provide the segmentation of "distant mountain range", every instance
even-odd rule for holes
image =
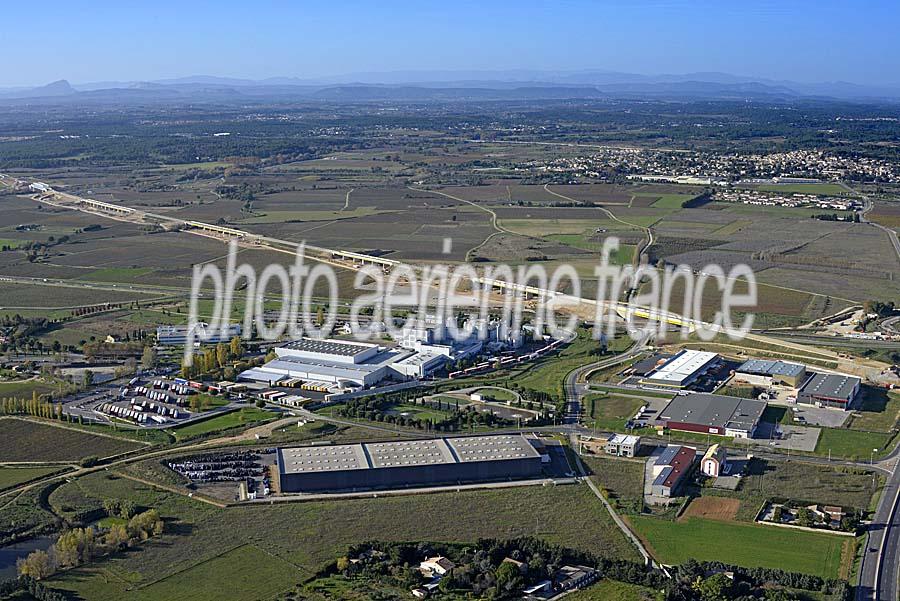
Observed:
[[[771,80],[711,72],[653,76],[598,70],[553,72],[549,71],[513,70],[509,71],[404,71],[377,73],[359,73],[328,78],[307,79],[280,77],[257,80],[218,77],[205,75],[145,82],[100,82],[72,85],[64,80],[33,88],[0,88],[0,102],[56,103],[63,102],[103,103],[132,102],[222,102],[263,99],[360,102],[383,101],[447,101],[634,98],[685,100],[730,100],[789,101],[805,98],[862,101],[900,101],[900,83],[876,86],[839,82],[805,83]]]

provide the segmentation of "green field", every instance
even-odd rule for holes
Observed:
[[[18,467],[14,468],[0,467],[0,490],[14,487],[14,486],[58,472],[61,468],[57,467]]]
[[[247,426],[267,421],[276,417],[276,414],[269,411],[252,407],[247,407],[173,429],[173,433],[178,441],[185,440],[243,426]]]
[[[106,473],[97,473],[78,480],[80,492],[97,498],[132,498],[140,507],[157,507],[170,526],[159,542],[151,542],[125,554],[86,569],[73,570],[52,580],[50,585],[74,591],[79,597],[93,601],[124,601],[149,599],[143,593],[162,585],[152,600],[174,598],[163,594],[176,584],[184,584],[181,573],[196,579],[190,585],[204,591],[213,585],[222,591],[244,585],[231,580],[248,578],[248,569],[256,574],[266,574],[266,568],[254,558],[243,567],[233,566],[231,557],[220,563],[219,556],[240,545],[253,545],[271,554],[263,560],[279,567],[278,586],[287,585],[292,573],[285,563],[298,567],[297,575],[305,579],[344,553],[349,545],[365,540],[470,542],[483,537],[507,538],[528,535],[609,558],[639,560],[639,556],[615,526],[602,504],[585,485],[519,488],[303,503],[281,503],[220,509]],[[562,509],[578,507],[578,512]]]
[[[762,525],[716,521],[698,518],[689,518],[678,522],[646,516],[632,516],[628,518],[659,559],[665,564],[679,564],[691,558],[701,561],[719,561],[740,566],[783,569],[830,578],[837,578],[841,568],[842,546],[851,544],[853,540],[837,535],[813,533]]]
[[[884,454],[892,439],[892,434],[877,432],[870,432],[840,428],[821,428],[820,434],[814,454],[825,456],[829,454],[836,457],[841,457],[858,460],[867,460],[871,457],[874,449],[874,456],[877,457]]]
[[[888,391],[864,385],[861,392],[861,401],[850,423],[852,428],[858,430],[885,432],[889,432],[895,427],[900,416],[900,393],[893,391]]]
[[[252,545],[242,545],[210,560],[187,568],[162,579],[129,592],[128,598],[137,601],[157,601],[175,599],[186,601],[202,601],[213,599],[220,601],[243,601],[249,599],[270,599],[299,582],[301,575],[295,566]],[[77,571],[71,577],[62,577],[59,588],[64,588],[73,581],[79,581],[86,575],[99,575],[100,570],[85,569]],[[96,599],[92,588],[77,588],[81,596],[88,599]],[[96,592],[102,595],[102,588]]]
[[[136,449],[143,445],[119,438],[95,435],[72,428],[58,426],[26,420],[10,418],[0,418],[0,462],[54,462],[77,461],[87,456],[106,457],[119,454]]]
[[[659,197],[659,199],[652,204],[652,208],[669,209],[681,209],[684,203],[696,197],[695,195],[689,194],[664,194]]]
[[[638,398],[624,396],[600,394],[593,394],[585,397],[583,403],[586,417],[585,422],[588,427],[602,430],[617,431],[624,431],[626,422],[646,403]]]
[[[8,398],[31,399],[35,391],[39,395],[50,394],[54,389],[52,385],[48,383],[36,380],[24,380],[22,381],[0,382],[0,398]]]

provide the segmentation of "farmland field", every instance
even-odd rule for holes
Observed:
[[[152,542],[137,551],[101,563],[92,568],[73,570],[53,580],[51,585],[71,590],[93,601],[143,600],[142,587],[165,581],[174,574],[210,562],[213,567],[224,550],[248,543],[264,549],[278,559],[268,559],[283,567],[285,562],[298,567],[298,575],[305,578],[346,551],[348,544],[371,539],[390,541],[433,540],[448,542],[469,542],[482,537],[504,538],[527,535],[612,558],[637,560],[638,556],[586,485],[508,489],[307,503],[287,503],[220,510],[120,478],[112,481],[99,474],[91,476],[84,488],[99,499],[134,497],[138,505],[161,507],[161,513],[175,525],[159,544]],[[579,512],[559,511],[562,507],[579,507]]]
[[[141,448],[140,444],[117,438],[96,435],[70,428],[49,425],[28,420],[9,418],[0,418],[0,462],[55,462],[76,461],[88,456],[106,457]]]
[[[139,292],[125,291],[113,291],[76,287],[7,283],[3,283],[3,295],[1,301],[3,307],[66,307],[110,303],[129,302],[135,300],[146,300],[153,297]]]
[[[33,379],[7,382],[0,382],[0,398],[6,398],[31,399],[35,392],[40,396],[53,392],[54,388],[52,384],[38,380]]]
[[[184,440],[216,432],[269,420],[275,418],[276,414],[265,410],[254,408],[246,407],[237,410],[177,428],[173,432],[178,440]]]
[[[0,467],[0,490],[10,488],[22,483],[37,479],[56,472],[60,469],[57,465],[53,467]]]
[[[715,521],[692,517],[676,522],[645,516],[629,516],[629,521],[663,563],[678,564],[692,558],[702,561],[717,561],[751,567],[756,566],[783,569],[787,566],[793,571],[831,578],[837,577],[841,571],[843,547],[852,545],[852,541],[837,535],[812,533],[754,524]]]

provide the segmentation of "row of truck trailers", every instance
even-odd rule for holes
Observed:
[[[161,424],[166,423],[171,419],[178,419],[186,416],[187,412],[180,411],[175,407],[169,407],[161,403],[172,404],[182,406],[187,404],[185,397],[196,393],[202,384],[181,379],[177,379],[171,384],[163,380],[155,380],[149,386],[139,385],[140,379],[133,378],[127,387],[122,388],[119,393],[119,399],[124,400],[130,398],[130,406],[124,406],[107,403],[100,406],[100,411],[106,414],[140,423],[151,421]],[[171,396],[166,390],[177,396]],[[144,401],[138,398],[144,396]]]
[[[499,368],[503,368],[535,359],[553,350],[565,342],[563,339],[557,339],[533,353],[522,355],[512,355],[499,359]],[[496,361],[485,361],[469,368],[449,373],[448,378],[453,379],[469,376],[473,374],[490,370],[497,364]]]

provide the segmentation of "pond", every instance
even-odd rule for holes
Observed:
[[[47,536],[30,539],[0,548],[0,580],[4,580],[16,577],[16,563],[18,559],[24,558],[32,552],[36,550],[45,550],[49,548],[53,542],[52,538]]]

